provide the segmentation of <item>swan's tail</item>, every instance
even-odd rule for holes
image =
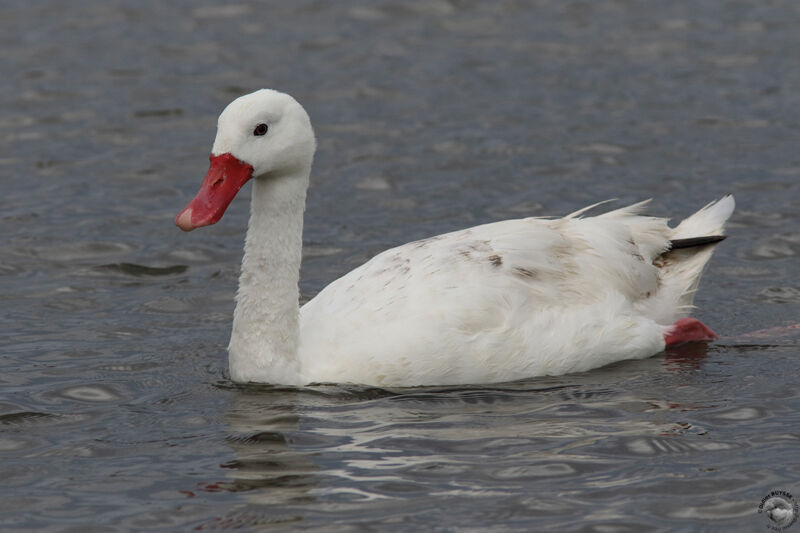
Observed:
[[[661,306],[667,316],[660,316],[658,322],[670,323],[689,314],[693,306],[693,300],[704,268],[710,258],[717,243],[724,239],[724,227],[736,204],[732,195],[728,195],[717,201],[712,202],[681,222],[669,235],[672,245],[670,250],[663,254],[656,262],[661,268],[660,272],[661,286],[658,299],[665,305]]]

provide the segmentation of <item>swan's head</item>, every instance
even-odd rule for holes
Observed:
[[[175,222],[182,230],[187,231],[218,222],[240,188],[250,179],[273,179],[293,175],[308,176],[315,148],[315,140],[309,117],[301,105],[289,95],[268,89],[263,89],[238,98],[224,109],[218,120],[217,133],[210,158],[210,167],[197,195],[176,217]],[[304,188],[307,183],[297,185]]]

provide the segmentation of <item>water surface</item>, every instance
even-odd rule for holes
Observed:
[[[83,1],[7,3],[0,6],[0,184],[0,458],[0,528],[4,531],[260,530],[381,531],[755,531],[769,524],[757,505],[772,489],[800,492],[799,330],[786,328],[800,321],[800,151],[800,5],[789,0],[771,2],[515,1],[240,2]],[[225,356],[250,191],[246,187],[217,226],[183,235],[171,222],[202,181],[219,111],[234,97],[264,86],[291,92],[309,109],[319,141],[307,212],[301,292],[308,300],[330,281],[387,247],[465,226],[509,217],[562,214],[610,197],[629,203],[653,196],[652,213],[680,218],[725,193],[735,193],[739,207],[701,285],[696,315],[723,335],[718,341],[580,374],[489,386],[388,390],[329,384],[304,389],[234,385],[227,379]]]

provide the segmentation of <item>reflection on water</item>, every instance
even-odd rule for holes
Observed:
[[[296,411],[298,398],[303,392],[253,386],[249,388],[237,388],[232,406],[225,419],[230,426],[231,433],[225,441],[233,449],[235,459],[222,464],[221,468],[228,469],[231,480],[205,485],[204,490],[250,491],[248,500],[255,503],[270,504],[283,504],[303,502],[310,500],[309,491],[318,483],[312,474],[320,468],[315,466],[310,453],[292,449],[292,434],[298,431],[300,417]]]
[[[233,458],[220,465],[215,480],[198,485],[198,491],[242,493],[238,504],[202,527],[241,527],[287,521],[310,527],[330,527],[345,516],[388,526],[418,527],[448,516],[452,523],[465,525],[490,516],[505,523],[545,516],[562,528],[578,527],[589,513],[600,523],[634,529],[674,520],[705,519],[727,524],[750,509],[747,450],[752,444],[728,436],[723,428],[733,423],[768,419],[771,415],[762,408],[730,406],[724,382],[714,389],[706,344],[675,347],[664,358],[627,362],[584,375],[538,379],[489,387],[455,387],[388,390],[327,385],[298,389],[263,386],[236,386],[228,389],[234,396],[225,420]],[[680,512],[653,504],[653,496],[680,493],[684,507]],[[648,509],[638,520],[630,520],[631,505]],[[741,467],[733,470],[720,467],[734,458]],[[704,382],[705,392],[697,396],[697,382]],[[408,508],[421,509],[422,515],[408,515]]]

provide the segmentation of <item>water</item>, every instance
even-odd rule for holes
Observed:
[[[353,531],[755,531],[769,525],[758,504],[772,489],[800,493],[799,329],[786,329],[800,318],[800,151],[800,8],[796,2],[497,1],[238,2],[43,1],[0,3],[0,218],[0,477],[0,528],[4,531],[175,531],[219,529]],[[383,390],[335,384],[301,389],[234,385],[227,380],[225,355],[250,190],[243,190],[219,225],[184,235],[172,225],[172,217],[194,195],[205,172],[217,114],[230,99],[265,85],[293,93],[310,112],[320,141],[308,204],[302,286],[303,299],[385,247],[472,224],[522,215],[562,214],[612,196],[628,203],[653,196],[652,213],[679,218],[726,192],[737,194],[738,211],[703,280],[696,315],[723,335],[717,342],[581,374],[485,387]]]

